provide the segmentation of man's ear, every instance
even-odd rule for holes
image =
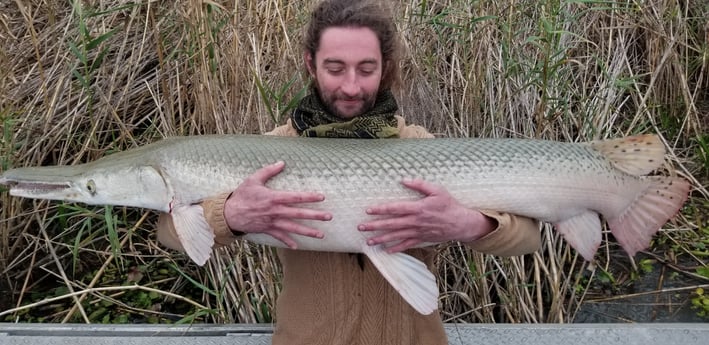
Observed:
[[[312,78],[316,78],[315,69],[315,61],[314,57],[311,53],[306,51],[305,53],[304,51],[304,62],[309,74]]]

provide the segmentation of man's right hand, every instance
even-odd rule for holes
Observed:
[[[224,209],[224,215],[227,225],[233,230],[248,233],[263,233],[268,234],[282,242],[292,249],[296,249],[297,245],[292,236],[294,234],[317,238],[324,238],[324,233],[316,229],[301,224],[296,220],[313,220],[328,221],[332,219],[332,215],[325,211],[302,207],[298,207],[296,204],[320,202],[326,198],[323,194],[314,192],[277,191],[269,188],[265,185],[268,180],[283,171],[285,163],[281,161],[260,169],[244,180],[225,202]]]

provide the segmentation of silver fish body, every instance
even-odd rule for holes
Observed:
[[[588,146],[544,141],[493,139],[480,140],[434,139],[370,140],[266,137],[262,136],[229,136],[225,137],[193,137],[166,140],[158,155],[141,157],[147,162],[160,167],[177,203],[192,204],[211,196],[231,191],[257,169],[280,160],[286,162],[286,171],[269,181],[269,187],[280,190],[317,191],[326,195],[325,201],[311,206],[330,211],[333,215],[332,222],[325,223],[327,235],[324,240],[302,237],[297,240],[300,249],[320,250],[325,246],[331,251],[351,252],[358,249],[365,237],[355,229],[358,224],[370,218],[363,211],[369,206],[391,201],[410,200],[420,197],[401,185],[402,178],[419,178],[445,186],[456,199],[472,208],[510,212],[554,223],[571,217],[589,209],[608,216],[615,216],[628,205],[643,187],[643,182],[637,177],[620,172]],[[358,241],[331,236],[330,231],[358,237]],[[274,245],[283,245],[267,235],[259,242]],[[308,225],[323,228],[323,222],[310,221]]]
[[[376,234],[357,231],[357,225],[372,218],[364,212],[367,207],[393,201],[412,200],[422,197],[401,185],[403,178],[418,178],[444,186],[459,201],[470,208],[506,212],[553,223],[571,245],[590,261],[602,240],[599,213],[606,219],[621,244],[631,254],[647,246],[652,235],[683,205],[690,186],[684,179],[670,177],[642,177],[663,162],[664,148],[654,135],[586,143],[564,143],[551,141],[520,139],[385,139],[378,140],[299,138],[252,135],[179,137],[166,139],[149,145],[111,155],[81,166],[22,168],[6,171],[0,181],[11,186],[10,194],[27,197],[142,207],[171,213],[182,242],[190,256],[201,265],[207,260],[213,241],[208,232],[195,229],[209,227],[201,219],[197,225],[181,226],[203,216],[193,206],[206,198],[231,191],[260,167],[279,161],[286,162],[286,169],[267,183],[272,189],[319,192],[325,195],[325,201],[305,206],[328,210],[334,217],[328,222],[302,221],[325,232],[324,240],[295,235],[299,249],[365,253],[410,303],[421,312],[428,313],[435,309],[436,288],[431,286],[431,277],[405,271],[418,278],[402,283],[396,279],[401,266],[394,262],[404,256],[389,256],[382,249],[366,245],[367,238]],[[279,241],[264,234],[248,234],[245,239],[268,245],[285,246]],[[407,284],[427,286],[405,291]],[[418,261],[412,271],[426,270]]]

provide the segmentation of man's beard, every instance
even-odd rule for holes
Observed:
[[[373,108],[376,102],[376,93],[371,94],[363,93],[354,98],[350,98],[338,92],[331,94],[324,94],[319,93],[322,102],[326,109],[332,114],[342,119],[351,119],[361,115]],[[335,103],[339,100],[358,100],[362,101],[360,109],[355,114],[345,114],[339,111]]]

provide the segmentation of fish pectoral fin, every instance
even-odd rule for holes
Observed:
[[[173,219],[174,226],[179,240],[184,250],[192,260],[200,266],[204,265],[211,255],[214,242],[214,234],[204,216],[202,207],[199,205],[179,205],[174,207],[170,213]]]
[[[616,139],[593,141],[586,144],[598,151],[610,161],[615,168],[632,175],[639,176],[647,174],[657,168],[664,162],[665,148],[663,143],[657,135],[648,134],[632,136]]]
[[[645,178],[648,183],[648,188],[641,194],[621,213],[616,217],[608,219],[609,226],[615,238],[627,253],[632,256],[638,251],[648,247],[653,235],[670,219],[677,214],[687,200],[691,186],[686,179],[678,177],[667,177],[653,176]]]
[[[555,224],[556,229],[573,248],[586,260],[590,262],[592,261],[601,243],[601,225],[599,215],[595,212],[587,211],[578,215]]]
[[[423,262],[405,253],[399,253],[389,254],[380,246],[373,247],[368,245],[363,252],[370,260],[383,276],[402,297],[408,303],[421,314],[428,315],[434,312],[438,307],[438,300],[439,292],[435,277]]]

